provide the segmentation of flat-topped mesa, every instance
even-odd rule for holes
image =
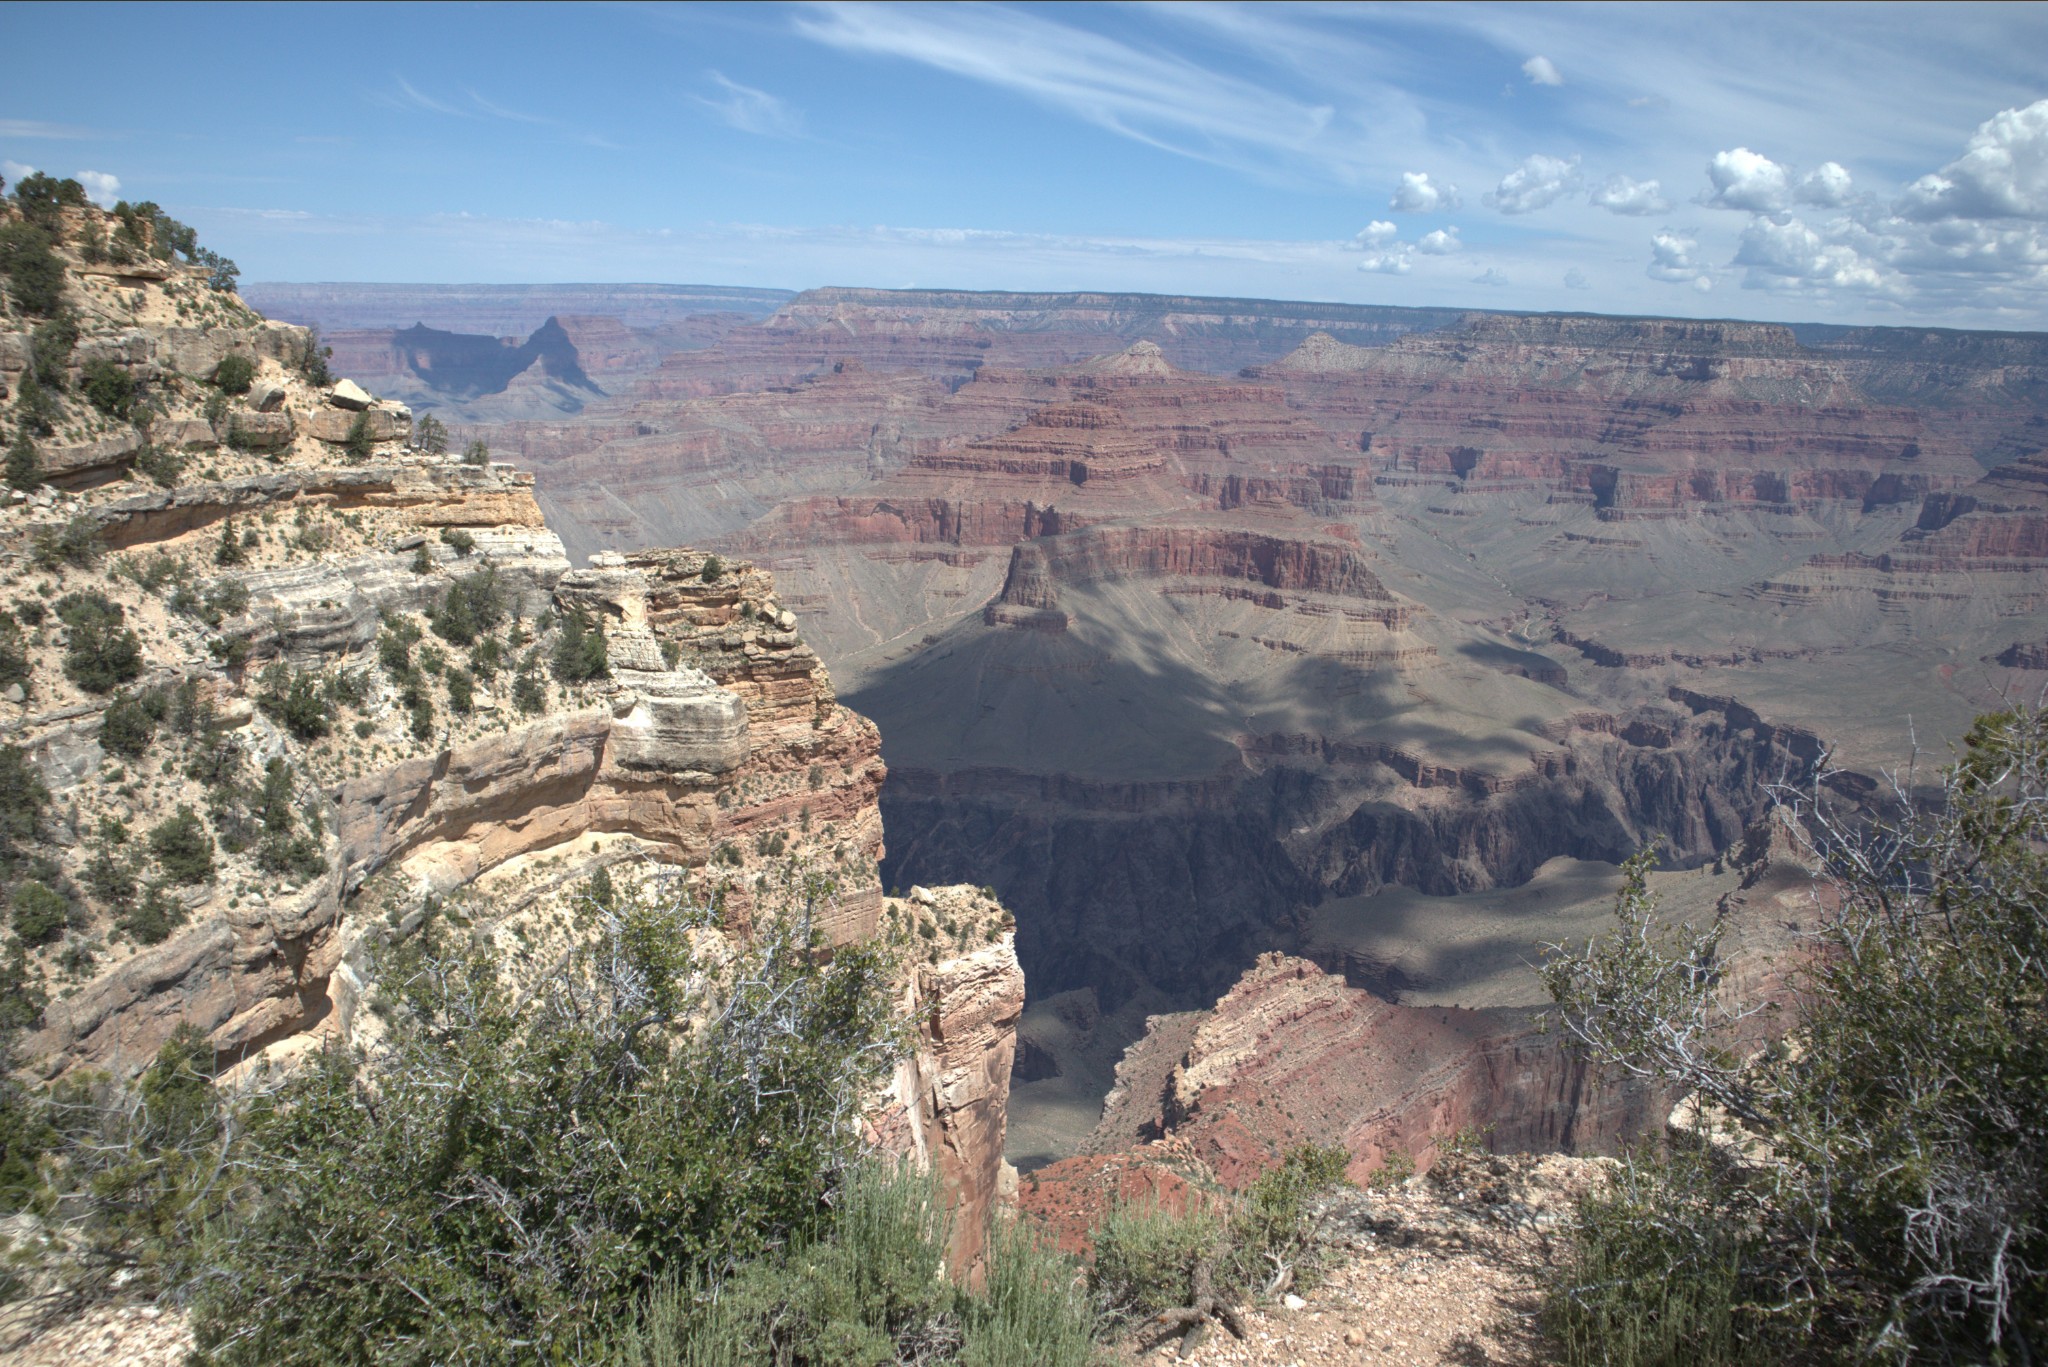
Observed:
[[[1703,504],[1767,504],[1786,511],[1833,501],[1902,502],[1974,479],[1979,468],[1965,443],[1913,410],[1875,403],[1850,380],[1840,360],[1801,348],[1789,329],[1763,324],[1559,316],[1472,315],[1451,329],[1403,338],[1384,349],[1349,347],[1327,336],[1312,338],[1286,360],[1247,372],[1247,377],[1283,385],[1291,399],[1336,431],[1352,431],[1381,482],[1447,484],[1464,491],[1531,486],[1614,510],[1608,516],[1672,515]]]

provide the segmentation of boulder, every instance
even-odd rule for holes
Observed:
[[[218,445],[218,437],[212,425],[202,419],[185,418],[158,421],[151,429],[151,439],[156,445],[175,449],[194,450],[212,449]]]
[[[317,439],[334,444],[345,443],[357,417],[357,411],[326,407],[303,414],[303,430]],[[381,406],[373,406],[358,411],[367,419],[372,440],[380,442],[401,439],[410,434],[410,417],[402,410]]]
[[[328,396],[329,402],[336,407],[352,411],[362,411],[371,408],[375,401],[373,396],[352,380],[344,378],[334,385]]]
[[[244,412],[233,413],[229,419],[229,444],[240,449],[271,451],[283,449],[290,445],[295,434],[295,426],[290,412]]]
[[[265,381],[260,381],[252,385],[245,401],[249,408],[257,412],[272,413],[281,410],[288,392],[281,384]]]
[[[0,333],[0,371],[18,372],[28,369],[31,363],[30,336],[25,333]]]

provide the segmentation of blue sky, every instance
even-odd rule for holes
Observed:
[[[0,6],[0,174],[35,167],[166,206],[257,280],[602,281],[1138,290],[1412,304],[2048,329],[2048,6],[984,5],[980,6],[14,5]]]

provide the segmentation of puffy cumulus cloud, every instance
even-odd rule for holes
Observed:
[[[1590,194],[1589,203],[1619,215],[1642,216],[1661,214],[1670,211],[1671,203],[1661,192],[1660,182],[1655,179],[1637,181],[1625,175],[1616,174],[1609,177]]]
[[[1403,172],[1399,186],[1389,201],[1389,207],[1399,212],[1422,213],[1454,210],[1462,206],[1462,200],[1455,185],[1434,183],[1426,172]]]
[[[1747,268],[1743,287],[1755,289],[1802,289],[1816,286],[1868,292],[1883,292],[1893,289],[1887,270],[1856,247],[1853,239],[1865,235],[1860,226],[1845,218],[1818,231],[1794,217],[1780,221],[1760,216],[1744,231],[1733,264]]]
[[[1361,272],[1395,275],[1407,275],[1413,267],[1410,252],[1406,245],[1398,245],[1391,249],[1370,255],[1357,267]]]
[[[1531,84],[1542,86],[1562,86],[1564,82],[1563,77],[1554,63],[1548,57],[1536,55],[1531,57],[1522,64],[1521,70]]]
[[[1504,286],[1510,283],[1509,278],[1497,268],[1490,267],[1471,278],[1471,283],[1489,286]]]
[[[1847,204],[1852,196],[1852,179],[1846,168],[1830,160],[1804,177],[1797,177],[1791,169],[1743,146],[1715,154],[1706,169],[1712,189],[1699,200],[1706,206],[1768,214],[1783,213],[1797,203],[1836,208]]]
[[[96,171],[86,170],[78,173],[76,178],[90,199],[101,207],[111,209],[120,197],[121,182],[112,174]]]
[[[1760,213],[1775,213],[1787,208],[1791,198],[1791,177],[1787,168],[1744,146],[1714,154],[1706,172],[1713,188],[1701,201],[1709,206]]]
[[[1486,196],[1486,203],[1503,214],[1514,215],[1528,213],[1546,206],[1578,188],[1580,183],[1578,158],[1567,160],[1540,154],[1530,156],[1500,181],[1497,189]]]
[[[1371,250],[1382,247],[1398,237],[1399,229],[1396,224],[1385,220],[1373,220],[1361,231],[1357,234],[1352,245],[1354,249]]]
[[[8,159],[0,159],[0,176],[9,184],[13,184],[30,175],[35,174],[37,169],[33,166]]]
[[[1969,140],[1961,157],[1910,185],[1898,206],[1899,213],[1915,220],[2016,218],[2034,220],[2048,219],[2048,98],[2022,108],[2002,111],[1983,123]]]
[[[1852,184],[1849,172],[1838,163],[1830,161],[1823,164],[1801,180],[1795,188],[1795,195],[1801,202],[1819,207],[1834,208],[1846,205],[1852,197]]]
[[[1428,255],[1450,255],[1460,250],[1462,245],[1459,239],[1459,229],[1455,226],[1433,231],[1421,238],[1417,244],[1417,250]]]
[[[1668,229],[1653,236],[1651,243],[1651,260],[1645,272],[1650,278],[1664,283],[1689,284],[1701,292],[1712,289],[1712,275],[1703,262],[1698,260],[1699,245],[1695,239]]]
[[[1564,274],[1563,283],[1566,288],[1572,290],[1589,290],[1593,287],[1591,281],[1584,271],[1578,268],[1571,268]]]

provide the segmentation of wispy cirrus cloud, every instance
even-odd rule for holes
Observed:
[[[1245,166],[1259,153],[1307,155],[1332,124],[1333,106],[1307,103],[1240,77],[1158,48],[1139,48],[1111,36],[994,5],[958,7],[825,4],[799,12],[793,26],[805,37],[839,50],[914,62],[970,80],[1000,87],[1147,145],[1199,160]]]
[[[705,74],[719,92],[713,96],[691,95],[694,102],[708,109],[723,122],[738,130],[767,137],[796,137],[804,130],[801,112],[776,95],[732,80],[714,69]]]
[[[119,135],[107,131],[84,126],[35,120],[11,119],[0,119],[0,137],[25,140],[56,140],[73,141],[103,139]]]
[[[391,88],[373,90],[367,93],[368,100],[387,108],[416,110],[461,119],[487,118],[539,126],[559,127],[561,121],[512,109],[492,100],[473,89],[465,87],[460,97],[430,94],[419,89],[402,75],[393,73]]]

